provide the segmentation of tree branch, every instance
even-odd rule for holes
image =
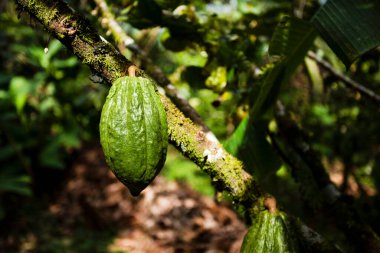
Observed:
[[[261,196],[260,192],[253,178],[244,170],[241,162],[224,150],[216,138],[211,134],[205,133],[202,128],[193,123],[190,119],[185,117],[181,111],[165,97],[161,96],[163,102],[167,113],[170,142],[187,157],[195,163],[211,177],[212,181],[219,191],[228,191],[233,199],[238,203],[244,203],[249,207],[253,205],[257,198]],[[109,83],[126,74],[126,69],[133,64],[123,56],[109,43],[100,37],[88,21],[78,14],[63,1],[47,0],[37,0],[33,1],[23,0],[15,0],[21,10],[25,10],[33,17],[43,24],[46,29],[71,50],[82,62],[87,64],[90,68],[100,75]]]
[[[331,66],[331,64],[318,57],[315,53],[309,51],[308,56],[309,58],[315,61],[326,70],[341,81],[346,84],[346,86],[368,98],[377,104],[380,104],[380,96],[373,91],[367,88],[359,83],[340,73]]]

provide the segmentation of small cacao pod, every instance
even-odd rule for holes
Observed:
[[[296,253],[300,252],[296,235],[286,214],[278,211],[272,213],[266,210],[259,213],[255,219],[253,225],[249,229],[244,238],[240,253]]]
[[[118,78],[114,81],[102,110],[100,122],[100,140],[107,163],[115,175],[123,184],[127,186],[132,195],[136,196],[149,185],[160,171],[165,162],[168,143],[168,137],[166,115],[163,105],[159,97],[156,93],[154,84],[148,78],[129,76]]]

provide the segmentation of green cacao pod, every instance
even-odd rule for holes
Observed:
[[[266,210],[259,213],[257,217],[255,218],[254,223],[249,229],[244,238],[240,253],[298,253],[300,252],[297,238],[286,214],[278,211],[272,213]]]
[[[123,184],[127,186],[132,195],[136,196],[149,185],[160,171],[165,162],[168,143],[168,137],[166,115],[163,104],[155,91],[155,86],[149,79],[141,77],[122,77],[114,81],[102,110],[100,122],[100,139],[106,161],[116,176]]]

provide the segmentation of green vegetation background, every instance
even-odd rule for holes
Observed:
[[[30,19],[10,1],[1,1],[0,6],[0,164],[0,222],[5,221],[12,211],[7,208],[8,203],[24,200],[40,199],[61,183],[66,171],[86,143],[98,143],[98,126],[101,109],[109,88],[93,73],[57,41],[49,36],[40,25]],[[149,13],[142,14],[132,1],[113,1],[113,6],[123,27],[133,35],[157,65],[161,67],[183,95],[200,114],[205,122],[221,141],[226,141],[241,121],[245,117],[254,97],[258,75],[269,61],[268,50],[271,35],[284,14],[292,14],[301,11],[298,1],[239,1],[184,1],[182,7],[169,1],[157,1],[157,7],[180,16],[175,22],[165,17],[147,20],[144,14],[153,18],[157,10],[149,8]],[[292,116],[308,135],[313,148],[320,152],[323,163],[331,174],[337,171],[342,174],[341,168],[350,168],[348,179],[358,187],[351,195],[364,216],[378,233],[380,229],[378,191],[380,184],[380,126],[378,107],[355,92],[350,91],[333,77],[327,77],[310,58],[299,67],[289,85],[281,91],[280,98],[289,110]],[[282,163],[273,172],[258,171],[260,182],[267,191],[277,196],[284,209],[307,220],[313,220],[308,207],[302,203],[297,184],[292,177],[289,169]],[[192,163],[183,158],[174,148],[170,148],[163,174],[168,180],[181,180],[187,182],[196,190],[208,196],[214,196],[214,191],[209,179]],[[375,50],[365,55],[352,65],[347,74],[380,94],[380,53]],[[317,38],[312,49],[320,53],[339,71],[345,71],[344,66],[321,39]],[[80,1],[68,1],[74,8],[82,11],[95,24],[99,24],[98,17],[89,15],[94,8],[94,2],[84,0]],[[310,17],[319,5],[319,1],[303,1],[307,5],[302,9],[304,17]],[[47,249],[40,252],[60,252],[53,239]],[[324,233],[333,239],[341,235],[334,235],[335,230],[327,228]],[[279,159],[271,156],[276,152],[264,153],[263,160]],[[199,30],[202,37],[193,37],[195,28]],[[342,191],[352,191],[347,182]],[[102,35],[112,42],[105,31],[101,30]],[[191,22],[197,18],[196,26]],[[164,28],[156,28],[157,23]]]

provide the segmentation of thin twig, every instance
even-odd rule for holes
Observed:
[[[341,81],[346,84],[346,86],[358,92],[364,96],[377,103],[378,104],[380,104],[380,96],[373,91],[365,87],[359,83],[340,73],[332,67],[332,65],[326,61],[317,56],[316,54],[312,52],[308,52],[308,57],[313,60],[315,61],[322,67],[326,70],[330,72],[330,73]]]

